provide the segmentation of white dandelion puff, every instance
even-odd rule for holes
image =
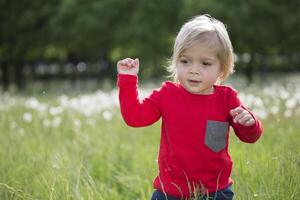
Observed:
[[[81,121],[77,119],[75,120],[74,121],[74,125],[76,128],[80,128],[81,126]]]
[[[279,106],[275,105],[273,106],[272,106],[270,110],[273,115],[274,113],[274,115],[278,113],[279,111]]]
[[[255,97],[253,100],[253,102],[254,106],[261,107],[265,106],[264,105],[264,104],[261,98],[259,97]]]
[[[25,106],[28,108],[29,108],[42,112],[46,111],[47,107],[47,105],[39,102],[36,98],[32,97],[28,98],[25,102]]]
[[[56,107],[51,107],[49,110],[50,114],[54,116],[59,114],[63,112],[63,108],[60,106]]]
[[[27,112],[23,114],[23,121],[29,123],[31,123],[33,119],[33,117],[31,113]]]
[[[54,117],[53,121],[52,122],[52,127],[56,128],[60,126],[62,121],[63,120],[59,117]]]
[[[48,119],[44,119],[43,122],[44,127],[46,127],[47,128],[51,126],[51,121]]]
[[[10,128],[13,129],[17,128],[17,123],[14,121],[13,120],[10,124]]]
[[[285,118],[288,118],[292,116],[292,112],[289,108],[288,110],[285,110],[284,115]]]
[[[103,119],[107,121],[111,121],[112,119],[112,113],[111,112],[106,110],[106,112],[105,110],[102,114]]]
[[[259,117],[261,119],[266,119],[268,116],[268,114],[266,110],[262,109],[253,109],[253,113]]]
[[[26,135],[25,134],[25,130],[23,128],[19,128],[21,129],[18,129],[18,134],[22,136]]]
[[[289,98],[290,95],[289,92],[286,91],[286,90],[282,90],[279,92],[280,94],[281,99],[285,100]],[[277,93],[278,92],[274,93],[277,94]]]
[[[293,109],[292,108],[296,107],[297,103],[297,99],[293,98],[290,99],[285,102],[285,106],[289,109]]]

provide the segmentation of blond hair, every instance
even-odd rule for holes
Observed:
[[[177,35],[174,46],[173,53],[172,58],[171,56],[170,64],[166,69],[171,73],[169,77],[173,77],[174,81],[178,81],[177,80],[176,66],[179,58],[183,52],[197,42],[198,42],[208,48],[216,48],[217,56],[221,64],[221,69],[222,75],[221,80],[226,79],[230,74],[234,72],[234,58],[232,45],[227,31],[225,26],[223,23],[209,15],[202,15],[196,16],[184,24]]]

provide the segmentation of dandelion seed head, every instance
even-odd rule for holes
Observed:
[[[18,130],[18,134],[22,136],[26,135],[25,134],[25,130],[23,128],[19,128]]]
[[[56,128],[60,126],[62,121],[61,117],[56,116],[56,118],[55,116],[52,122],[52,127]]]
[[[33,117],[31,113],[29,112],[25,112],[23,115],[23,121],[27,123],[31,123],[33,119]]]
[[[17,128],[17,123],[14,121],[13,120],[10,124],[10,128],[13,129]]]
[[[261,98],[256,96],[256,97],[253,98],[253,102],[254,106],[261,107],[265,106],[264,105],[264,104]]]
[[[47,105],[39,102],[36,98],[32,97],[28,98],[25,102],[25,106],[28,108],[34,109],[34,110],[42,112],[45,112],[47,108]]]
[[[273,115],[274,113],[274,115],[278,113],[279,111],[279,106],[275,105],[277,106],[273,105],[275,106],[272,106],[270,110]]]
[[[109,111],[107,110],[103,112],[102,115],[103,119],[107,121],[111,121],[112,119],[112,113]]]
[[[261,119],[266,119],[268,116],[268,112],[266,110],[262,109],[252,109],[253,113]]]
[[[291,109],[295,107],[296,107],[297,103],[297,99],[293,98],[290,98],[292,99],[288,99],[285,103],[285,106],[289,109]]]
[[[44,119],[43,122],[43,126],[47,128],[51,126],[51,121],[48,119]]]
[[[59,106],[57,107],[50,107],[49,110],[50,114],[54,116],[59,114],[63,112],[63,107]]]
[[[292,110],[288,109],[289,110],[285,110],[284,113],[284,117],[287,118],[291,117],[292,115]]]
[[[280,98],[284,100],[288,99],[290,95],[289,92],[288,92],[285,90],[281,90],[280,93]]]
[[[81,121],[77,119],[75,120],[74,121],[74,125],[76,128],[80,128],[81,126]]]

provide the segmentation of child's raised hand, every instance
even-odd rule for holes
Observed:
[[[248,111],[241,107],[238,107],[230,110],[230,114],[233,118],[233,122],[245,126],[250,126],[254,125],[255,121],[251,114]]]
[[[118,73],[121,74],[137,75],[139,70],[139,60],[138,58],[134,59],[134,60],[130,58],[128,58],[118,61],[117,66]]]

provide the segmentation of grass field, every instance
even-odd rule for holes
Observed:
[[[116,90],[106,92],[100,91],[82,95],[61,95],[47,94],[34,96],[5,94],[0,94],[0,199],[33,199],[78,200],[82,199],[109,200],[149,200],[152,193],[152,180],[157,172],[157,155],[160,132],[160,122],[148,128],[135,129],[126,126],[120,117]],[[246,89],[238,88],[241,98],[262,120],[265,128],[264,135],[256,144],[246,144],[239,141],[232,132],[230,140],[230,151],[234,162],[233,175],[235,182],[233,187],[237,200],[264,199],[279,199],[296,200],[300,198],[300,76],[280,83],[274,81],[265,85],[254,85]]]

